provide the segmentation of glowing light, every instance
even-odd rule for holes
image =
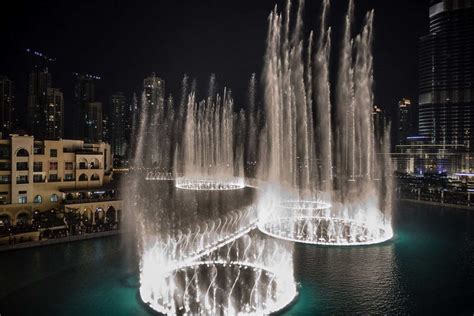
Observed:
[[[374,206],[372,201],[359,202],[353,205],[334,205],[321,199],[305,199],[299,200],[295,199],[279,201],[282,192],[276,193],[268,190],[263,196],[263,200],[259,206],[259,220],[257,225],[260,231],[272,237],[294,242],[309,244],[318,244],[344,246],[366,245],[384,242],[393,237],[393,231],[389,220],[387,221],[381,211]]]
[[[176,175],[170,172],[166,172],[150,171],[151,172],[147,172],[146,175],[145,179],[148,180],[160,180],[167,181],[174,180]]]
[[[260,231],[272,237],[300,243],[344,246],[365,245],[376,244],[390,240],[393,236],[393,232],[390,225],[372,225],[354,220],[340,218],[317,217],[289,218],[279,218],[275,220],[262,223],[258,225]]]
[[[179,177],[178,177],[175,184],[177,188],[189,190],[207,190],[211,191],[230,190],[234,190],[241,189],[245,187],[245,183],[244,178],[234,177],[225,179],[205,178]]]
[[[155,296],[154,292],[148,291],[143,287],[139,288],[142,300],[155,310],[161,313],[172,315],[179,313],[189,314],[222,315],[234,315],[238,314],[253,315],[262,315],[277,312],[289,304],[297,294],[293,280],[280,271],[269,270],[266,266],[249,262],[219,260],[195,262],[191,264],[178,266],[172,271],[163,276],[165,286],[159,295]],[[217,278],[221,278],[227,282],[217,282]]]
[[[293,264],[292,248],[289,244],[250,233],[230,242],[221,245],[217,251],[209,253],[198,260],[170,260],[163,247],[153,247],[147,250],[142,257],[140,277],[140,294],[143,301],[156,311],[170,315],[181,314],[230,315],[240,314],[251,315],[261,315],[275,312],[283,308],[291,302],[297,294],[292,268]]]

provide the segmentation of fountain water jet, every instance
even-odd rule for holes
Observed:
[[[349,2],[342,41],[336,88],[331,92],[329,78],[329,69],[331,29],[327,27],[329,0],[323,0],[321,22],[315,53],[313,53],[313,33],[310,34],[304,59],[305,43],[302,37],[303,0],[297,8],[295,22],[291,21],[291,0],[282,15],[276,9],[270,14],[265,63],[263,75],[265,91],[264,97],[266,124],[262,137],[263,142],[260,161],[270,162],[261,166],[262,180],[267,183],[267,188],[262,191],[258,226],[261,231],[272,236],[303,243],[345,245],[377,243],[391,238],[393,233],[390,225],[391,215],[391,202],[388,198],[390,183],[390,169],[384,159],[376,158],[376,142],[372,117],[373,95],[373,70],[371,49],[372,37],[373,11],[368,13],[362,31],[355,38],[351,38],[354,10],[353,1]],[[331,93],[335,95],[336,104],[331,106]],[[313,130],[313,117],[316,121],[316,129]],[[288,204],[288,199],[294,202]]]
[[[265,110],[256,110],[255,76],[250,80],[249,113],[234,113],[230,92],[225,89],[222,97],[216,94],[215,79],[212,75],[207,99],[197,103],[195,86],[189,90],[187,76],[183,81],[183,92],[179,108],[174,110],[172,98],[153,109],[142,103],[141,118],[136,120],[137,143],[133,168],[127,188],[127,208],[137,212],[140,255],[140,297],[154,310],[168,314],[268,314],[279,310],[291,302],[297,294],[293,271],[293,242],[342,246],[363,245],[381,242],[391,238],[391,182],[389,161],[377,157],[377,151],[388,149],[388,136],[376,141],[371,119],[372,95],[372,58],[371,51],[373,12],[369,12],[361,33],[352,39],[353,2],[349,3],[336,86],[333,90],[329,82],[331,32],[327,25],[330,0],[323,0],[320,34],[311,33],[307,45],[303,39],[303,1],[297,9],[295,22],[290,21],[291,1],[282,15],[276,9],[270,14],[265,65],[263,76]],[[163,137],[156,146],[145,146],[145,140],[151,133],[156,133]],[[244,155],[248,163],[250,178],[244,178]],[[254,199],[254,188],[258,188],[258,198]],[[169,143],[178,144],[173,150]]]

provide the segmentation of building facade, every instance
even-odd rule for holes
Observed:
[[[86,108],[88,103],[95,101],[95,85],[94,80],[97,80],[96,77],[90,75],[82,74],[75,73],[76,77],[74,88],[74,100],[73,117],[74,119],[73,124],[74,126],[72,135],[74,139],[83,139],[86,133]]]
[[[2,137],[8,136],[16,127],[16,122],[14,100],[14,84],[12,80],[5,76],[0,76],[0,125]]]
[[[58,89],[52,88],[47,89],[48,103],[47,110],[46,117],[47,115],[46,126],[46,139],[59,139],[63,137],[64,133],[64,102],[63,93]]]
[[[37,68],[29,74],[28,95],[28,132],[33,135],[38,139],[45,139],[47,135],[46,131],[48,102],[48,91],[51,87],[52,78],[47,67],[43,68]]]
[[[374,104],[372,113],[373,119],[374,128],[375,136],[377,141],[380,142],[384,139],[383,138],[385,130],[385,117],[384,113],[381,108]]]
[[[103,139],[103,121],[102,102],[90,102],[85,104],[85,133],[84,138],[86,142],[94,143],[95,142],[101,142]]]
[[[114,157],[123,157],[126,155],[127,145],[127,140],[126,135],[128,127],[127,125],[126,100],[124,94],[119,92],[112,95],[110,101],[111,109],[110,107],[111,115],[111,132],[111,146],[113,151]]]
[[[165,81],[154,74],[156,73],[152,73],[150,77],[144,79],[143,85],[145,96],[145,100],[147,105],[152,109],[154,109],[161,105],[163,105],[165,96]]]
[[[430,21],[430,33],[420,39],[420,52],[419,69],[420,73],[419,92],[419,134],[430,138],[433,144],[460,144],[465,146],[466,150],[472,151],[473,142],[474,111],[474,1],[468,0],[440,0],[433,1],[429,11]]]
[[[422,176],[426,174],[445,174],[450,177],[460,172],[467,173],[472,173],[474,165],[474,161],[464,145],[460,144],[433,144],[429,138],[425,136],[409,136],[404,144],[398,144],[396,147],[396,152],[392,154],[392,160],[394,163],[394,170],[402,174],[415,175]]]
[[[414,132],[413,119],[414,114],[413,106],[411,100],[406,98],[399,101],[398,108],[398,114],[397,143],[400,144],[407,144],[407,137],[411,136]]]
[[[51,140],[37,141],[31,136],[12,135],[10,139],[0,140],[0,217],[7,218],[14,223],[20,214],[26,215],[30,220],[35,212],[42,212],[52,209],[58,210],[63,208],[67,192],[94,190],[98,190],[112,180],[112,157],[110,145],[104,143],[88,144],[78,140]],[[69,200],[73,199],[69,195]]]

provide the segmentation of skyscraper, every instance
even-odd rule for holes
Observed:
[[[37,67],[29,74],[28,99],[28,132],[33,135],[38,139],[43,139],[47,136],[46,129],[47,124],[48,94],[48,89],[51,88],[51,75],[48,71],[48,68],[41,68]]]
[[[12,132],[16,126],[16,121],[14,103],[14,85],[12,81],[8,77],[4,76],[0,76],[0,125],[2,137],[8,136]]]
[[[430,137],[434,144],[464,144],[469,152],[473,150],[474,103],[474,1],[464,0],[433,0],[429,11],[430,19],[430,33],[420,39],[420,52],[419,69],[420,73],[419,92],[419,134]]]
[[[154,72],[150,77],[144,79],[144,84],[143,82],[145,95],[147,105],[151,107],[151,108],[155,108],[161,105],[162,106],[164,101],[165,93],[165,81],[158,77],[157,78]]]
[[[87,128],[86,119],[86,108],[88,103],[95,101],[95,88],[94,83],[95,77],[89,75],[79,74],[76,73],[76,80],[74,90],[74,102],[73,115],[74,119],[73,122],[74,126],[73,133],[73,138],[78,139],[83,139],[85,136]]]
[[[45,139],[58,139],[63,137],[64,119],[64,106],[63,93],[58,89],[52,88],[48,88],[47,93],[48,99],[48,103],[46,116],[47,116],[46,124],[46,128]]]
[[[111,103],[111,145],[114,156],[118,156],[122,157],[125,156],[127,144],[126,141],[127,119],[126,112],[126,102],[124,94],[121,92],[117,92],[111,96],[110,105]]]
[[[102,102],[90,102],[85,104],[85,130],[84,141],[92,143],[97,142],[101,142],[103,137],[103,123],[102,106]]]
[[[398,110],[398,131],[397,135],[398,139],[398,144],[405,144],[407,141],[407,137],[414,132],[412,119],[413,115],[413,111],[412,104],[410,99],[403,98],[403,99],[399,101]]]
[[[373,120],[375,135],[376,140],[380,142],[381,140],[382,142],[383,138],[385,126],[385,117],[383,112],[381,108],[374,104],[372,114],[373,116]]]
[[[144,87],[145,99],[146,103],[145,106],[148,107],[149,113],[157,113],[161,112],[157,109],[163,108],[164,104],[165,92],[165,81],[156,76],[154,72],[150,77],[144,79]],[[149,121],[147,130],[148,138],[155,137],[151,133],[156,130],[157,122],[153,120],[154,116],[148,116]],[[146,162],[150,164],[158,160],[158,157],[152,154],[149,161]]]

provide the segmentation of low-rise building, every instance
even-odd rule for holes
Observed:
[[[90,206],[95,206],[102,195],[89,196],[95,192],[101,192],[103,187],[111,184],[113,161],[110,145],[105,143],[88,144],[80,140],[53,140],[35,141],[33,136],[12,135],[9,139],[0,140],[0,221],[2,225],[16,225],[20,220],[26,224],[31,224],[34,215],[51,210],[71,211],[73,209],[78,211],[81,217],[86,209],[92,222],[92,215],[97,209],[92,210]],[[114,191],[113,200],[111,194],[107,200],[111,203],[97,207],[106,211],[112,204],[115,212],[121,208],[121,204]],[[86,192],[83,199],[70,203],[74,192]],[[95,204],[91,204],[87,199],[94,199]],[[83,207],[83,203],[87,203],[87,207]]]

